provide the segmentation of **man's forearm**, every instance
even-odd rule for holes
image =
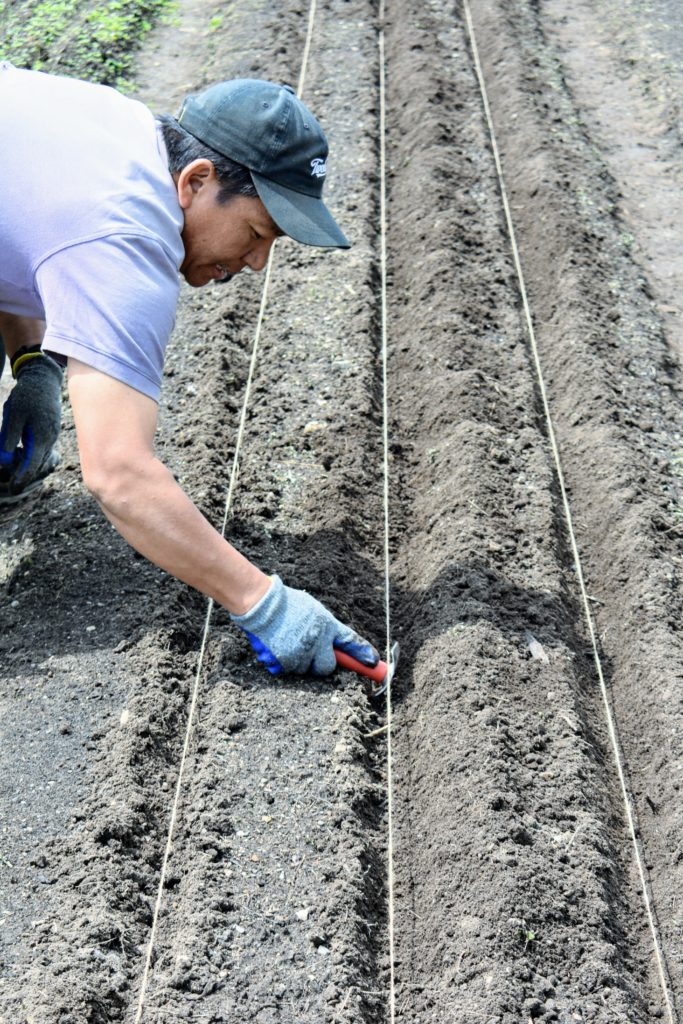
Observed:
[[[264,595],[270,584],[270,579],[226,541],[209,523],[179,486],[172,475],[157,458],[150,458],[148,462],[125,468],[114,474],[103,484],[91,488],[104,512],[120,534],[138,551],[161,568],[215,600],[234,614],[244,614]]]

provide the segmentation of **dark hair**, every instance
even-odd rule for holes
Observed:
[[[258,195],[248,168],[213,150],[188,132],[170,115],[162,114],[156,118],[162,129],[162,133],[168,156],[169,169],[172,174],[180,171],[191,162],[198,159],[207,159],[213,163],[220,188],[217,198],[219,203],[224,204],[234,197],[240,195],[254,197]]]

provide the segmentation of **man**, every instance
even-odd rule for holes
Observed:
[[[254,80],[223,82],[186,99],[177,119],[163,116],[157,124],[148,108],[105,87],[18,69],[0,63],[0,332],[15,381],[0,428],[0,467],[5,498],[15,500],[29,492],[58,463],[53,447],[59,433],[62,366],[66,366],[84,482],[121,535],[148,559],[227,608],[269,671],[332,673],[336,647],[371,666],[379,654],[307,593],[287,587],[278,577],[268,577],[220,536],[188,498],[153,451],[164,350],[174,323],[179,271],[193,287],[226,280],[246,267],[262,270],[276,236],[286,234],[305,244],[346,248],[348,243],[321,199],[328,145],[319,123],[289,88]]]

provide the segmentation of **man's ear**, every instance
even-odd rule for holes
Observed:
[[[182,209],[189,209],[194,199],[206,185],[210,184],[216,178],[214,164],[209,159],[197,159],[186,165],[176,176],[176,184],[179,202]]]

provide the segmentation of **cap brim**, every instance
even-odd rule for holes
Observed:
[[[322,200],[286,188],[251,170],[251,175],[260,198],[273,220],[284,233],[300,243],[322,247],[351,248],[350,244]]]

